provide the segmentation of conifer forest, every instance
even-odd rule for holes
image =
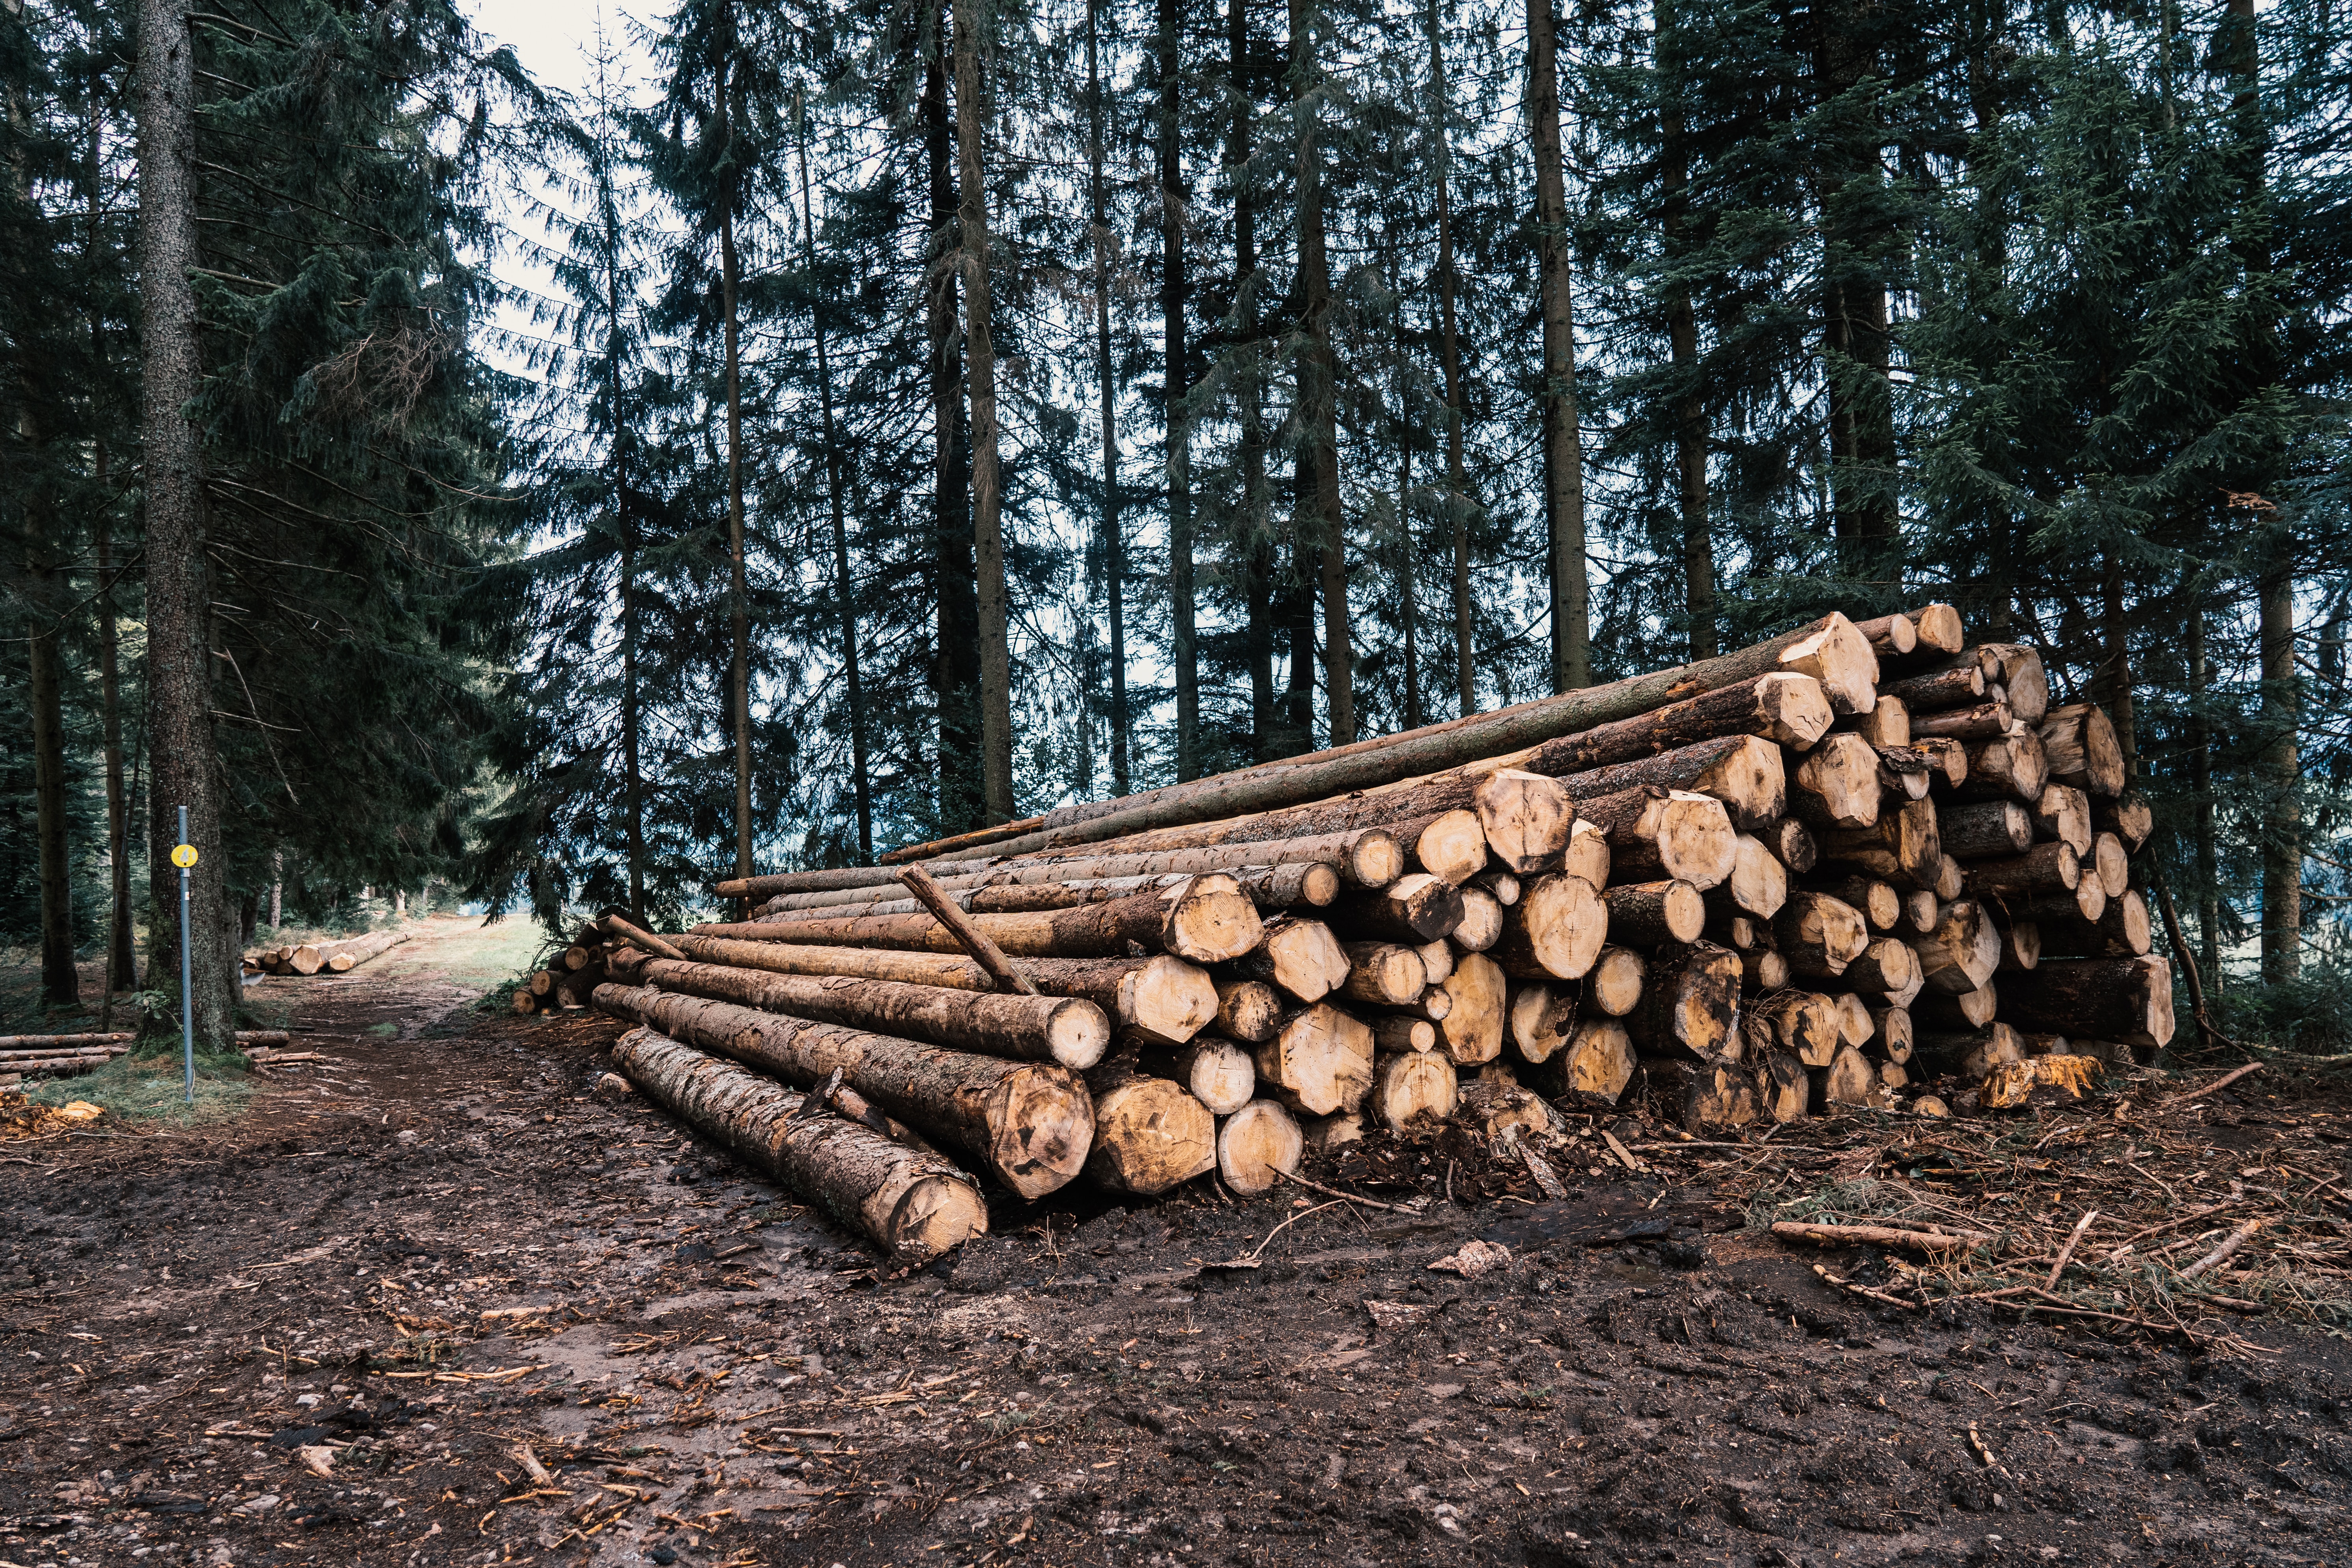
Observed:
[[[547,87],[453,0],[8,0],[0,8],[0,536],[8,553],[0,699],[0,937],[38,955],[47,1000],[72,1003],[98,956],[117,990],[177,985],[178,807],[188,807],[197,1031],[224,1044],[236,1026],[237,955],[259,924],[331,921],[366,888],[462,900],[560,931],[586,910],[668,931],[720,909],[712,879],[871,864],[890,849],[1717,656],[1838,609],[1856,618],[1946,601],[1979,638],[2038,646],[2055,702],[2098,702],[2156,818],[2147,873],[2231,1035],[2341,1053],[2352,977],[2352,21],[2340,0],[662,0],[607,16],[583,89]]]

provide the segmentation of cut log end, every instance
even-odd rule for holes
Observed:
[[[1240,1196],[1257,1196],[1276,1187],[1282,1176],[1297,1172],[1304,1152],[1305,1139],[1297,1121],[1281,1104],[1256,1100],[1227,1118],[1218,1130],[1216,1142],[1218,1174],[1228,1188]]]

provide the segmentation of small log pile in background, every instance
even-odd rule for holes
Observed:
[[[299,943],[258,950],[244,955],[244,973],[299,976],[344,973],[409,940],[407,932],[394,928],[335,941]]]
[[[137,1036],[127,1032],[0,1037],[0,1077],[12,1084],[23,1077],[68,1077],[90,1072],[129,1051]],[[236,1045],[261,1059],[268,1047],[282,1047],[290,1041],[290,1034],[283,1030],[236,1031]]]
[[[581,925],[570,944],[550,954],[542,967],[535,968],[513,992],[509,1005],[516,1015],[524,1016],[587,1006],[597,985],[605,981],[607,955],[621,945],[596,924]]]
[[[960,1165],[1032,1198],[1076,1178],[1144,1195],[1210,1174],[1243,1195],[1272,1188],[1306,1152],[1436,1117],[1540,1145],[1559,1109],[1634,1108],[1696,1132],[1862,1107],[1937,1115],[2008,1101],[2038,1058],[2142,1059],[2171,1038],[2173,989],[2129,862],[2152,830],[2106,717],[2087,703],[2053,703],[2040,655],[2022,644],[1966,645],[1958,612],[1939,605],[1858,625],[1837,614],[1769,642],[1701,663],[893,852],[887,865],[719,881],[749,916],[664,939],[633,931],[626,951],[580,944],[596,1005],[637,1025],[621,1058],[643,1092],[813,1194],[887,1247],[921,1253],[980,1213],[933,1179]],[[863,1135],[819,1146],[800,1129],[819,1110],[856,1123]],[[896,1209],[923,1192],[921,1224]]]

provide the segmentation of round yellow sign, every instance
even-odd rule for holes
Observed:
[[[171,855],[172,863],[184,869],[193,867],[197,862],[198,853],[194,846],[185,843],[176,846]]]

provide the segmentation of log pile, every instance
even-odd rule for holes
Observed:
[[[91,1071],[129,1052],[137,1036],[127,1032],[0,1037],[0,1075],[50,1077],[74,1076]],[[291,1036],[284,1030],[236,1031],[237,1046],[254,1053],[288,1044]]]
[[[2149,829],[2107,718],[2090,704],[2053,705],[2040,655],[2023,644],[1967,644],[1957,611],[1944,605],[1857,624],[1839,615],[1721,658],[894,852],[886,865],[717,881],[742,917],[603,951],[593,1002],[677,1050],[777,1079],[814,1104],[1034,1198],[1074,1178],[1142,1195],[1206,1177],[1242,1195],[1268,1191],[1314,1147],[1430,1118],[1464,1117],[1495,1138],[1541,1139],[1556,1109],[1641,1108],[1695,1131],[1863,1108],[1945,1115],[2003,1065],[2053,1053],[2140,1060],[2171,1037],[2171,983],[2130,867]],[[719,1118],[708,1131],[749,1148],[766,1126]],[[864,1187],[815,1194],[845,1215]]]
[[[307,977],[325,973],[342,973],[407,941],[410,933],[394,928],[333,941],[307,942],[257,950],[243,955],[244,973]]]
[[[597,986],[607,979],[606,961],[622,945],[593,922],[579,926],[571,943],[548,954],[543,965],[531,971],[513,991],[509,1004],[512,1013],[523,1016],[588,1006]]]

